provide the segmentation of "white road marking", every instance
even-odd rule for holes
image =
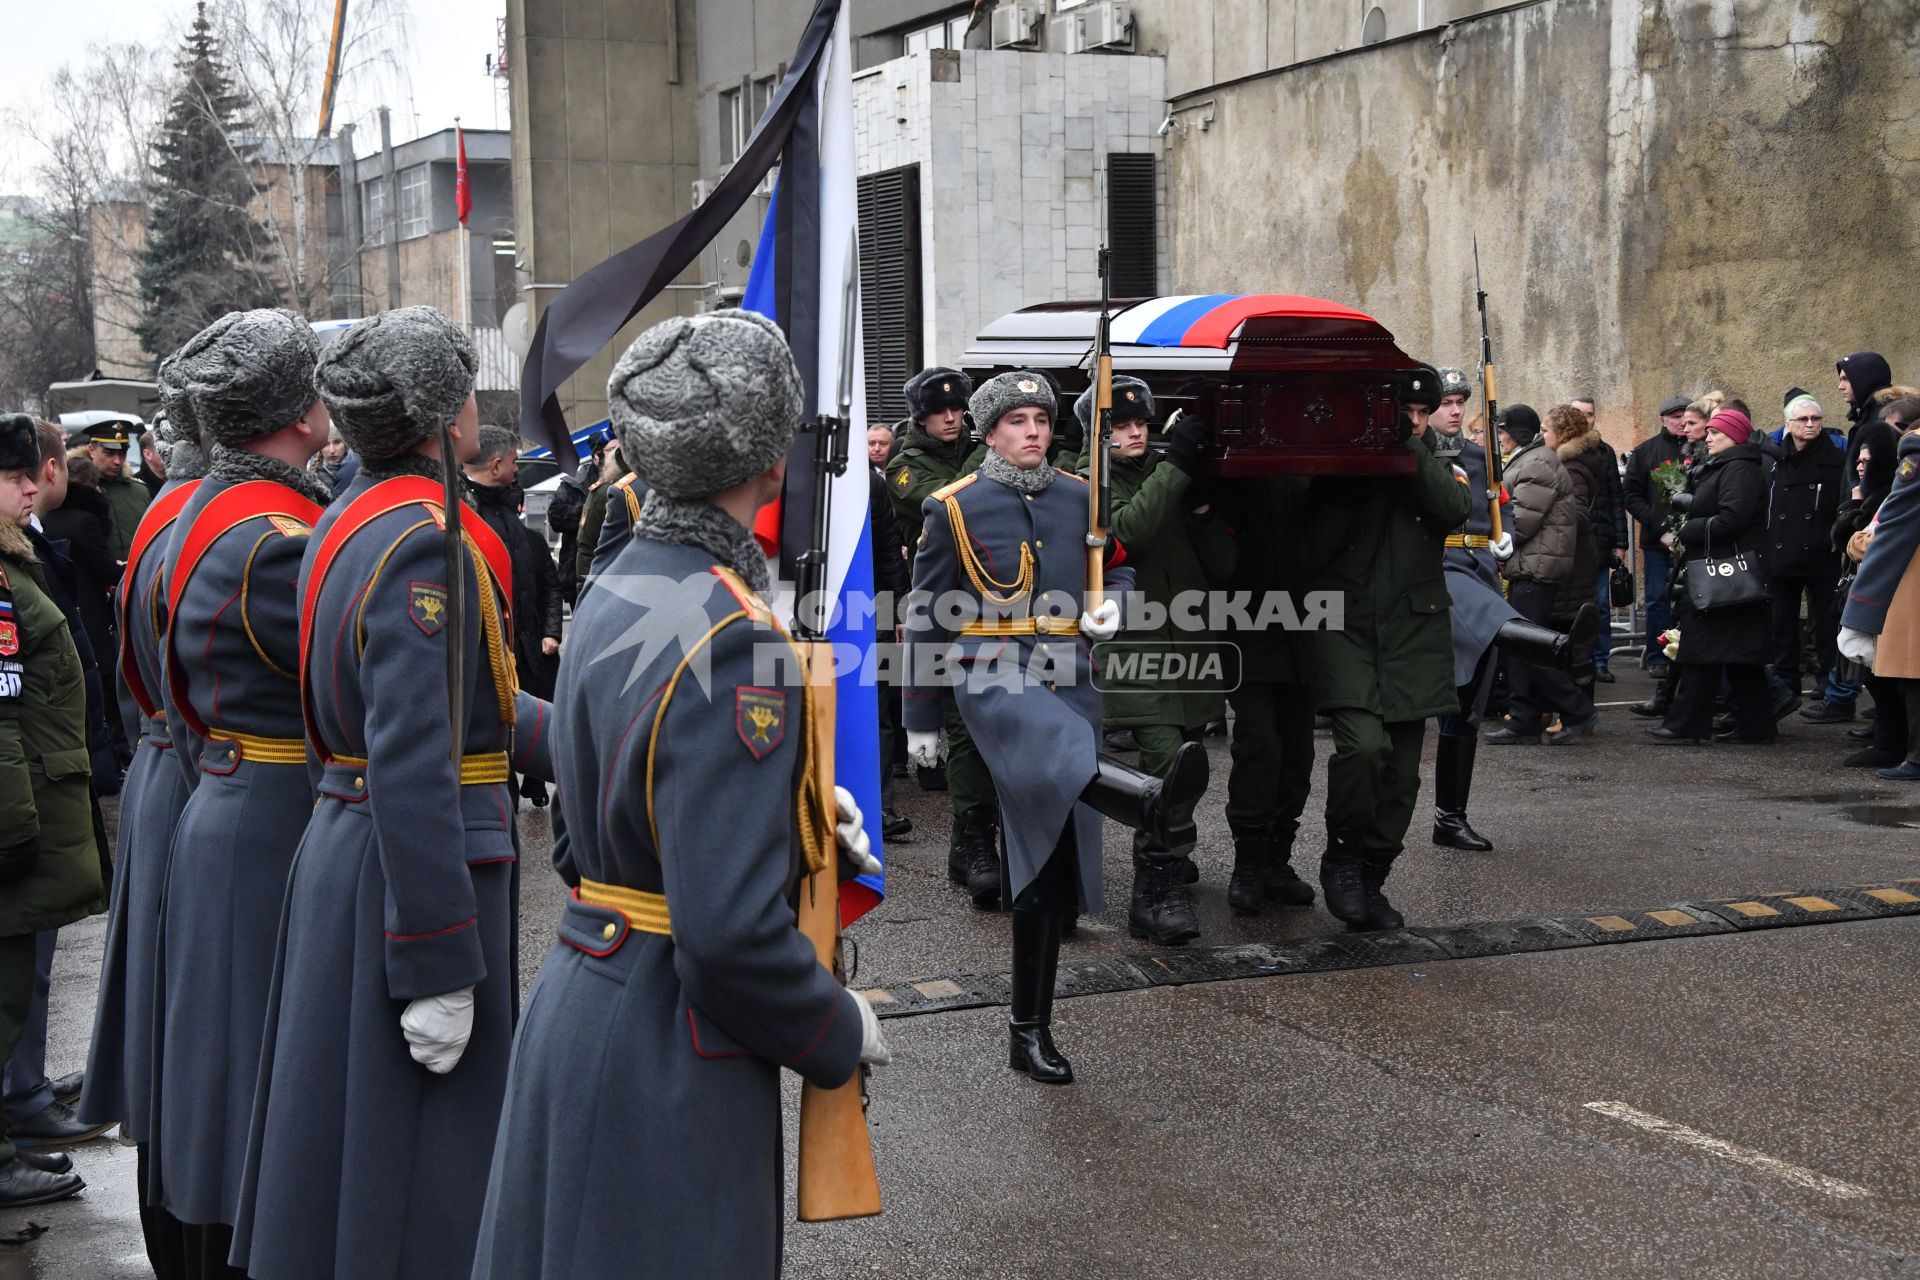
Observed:
[[[1701,1132],[1685,1125],[1643,1112],[1619,1101],[1595,1101],[1584,1104],[1587,1109],[1645,1130],[1693,1146],[1710,1154],[1761,1170],[1795,1185],[1841,1199],[1869,1198],[1874,1194],[1868,1189],[1791,1164],[1774,1157]]]

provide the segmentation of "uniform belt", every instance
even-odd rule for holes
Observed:
[[[239,758],[259,763],[288,764],[305,764],[308,758],[304,738],[274,738],[247,734],[216,728],[209,728],[206,737],[207,743],[232,742],[236,747]]]
[[[460,764],[460,785],[487,785],[508,783],[511,775],[508,754],[504,751],[466,755]],[[336,754],[331,758],[332,763],[363,770],[367,768],[367,759],[360,757]]]
[[[671,933],[667,900],[663,895],[619,886],[595,882],[582,878],[576,894],[582,903],[616,910],[622,913],[635,930],[669,937]]]
[[[1449,534],[1445,540],[1445,546],[1451,548],[1488,549],[1492,543],[1487,535],[1471,534]]]
[[[1010,637],[1038,635],[1067,636],[1079,634],[1079,623],[1073,619],[1045,617],[987,620],[963,624],[960,633],[967,636]]]

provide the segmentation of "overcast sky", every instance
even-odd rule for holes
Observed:
[[[495,93],[498,82],[485,74],[484,58],[496,49],[496,22],[504,12],[504,0],[401,0],[411,11],[412,38],[400,54],[411,89],[411,102],[401,93],[386,103],[392,110],[396,143],[449,126],[456,114],[468,128],[508,127],[504,94]],[[83,65],[89,44],[108,41],[152,43],[165,40],[192,20],[193,0],[19,0],[6,4],[5,37],[8,54],[7,107],[28,110],[43,94],[54,70],[64,63]],[[25,184],[27,159],[6,130],[0,130],[0,195],[19,190]],[[342,84],[336,120],[359,121],[380,104],[379,97]],[[377,145],[377,130],[362,124],[355,148],[363,153]],[[334,0],[304,0],[330,23]],[[355,4],[349,0],[348,21],[353,22]]]

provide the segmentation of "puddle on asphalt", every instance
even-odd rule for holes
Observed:
[[[1841,809],[1842,815],[1853,821],[1868,825],[1893,828],[1920,829],[1920,804],[1902,805],[1859,803],[1845,806]]]

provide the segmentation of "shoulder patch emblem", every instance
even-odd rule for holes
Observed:
[[[756,760],[762,760],[772,753],[784,739],[786,703],[786,695],[781,691],[742,686],[736,690],[736,733]]]
[[[13,619],[0,619],[0,657],[13,657],[19,653],[19,638],[17,624]]]
[[[281,515],[270,515],[269,523],[281,534],[288,537],[302,537],[311,535],[312,527],[292,517]]]
[[[446,589],[440,584],[415,580],[409,583],[409,595],[408,616],[423,633],[429,636],[437,635],[443,628],[447,620],[447,607],[448,597]]]
[[[1901,461],[1897,469],[1898,477],[1901,481],[1907,481],[1912,479],[1916,472],[1920,472],[1920,463],[1910,457]]]
[[[909,490],[913,482],[912,470],[907,467],[901,467],[895,474],[893,482],[896,488],[903,493]]]

